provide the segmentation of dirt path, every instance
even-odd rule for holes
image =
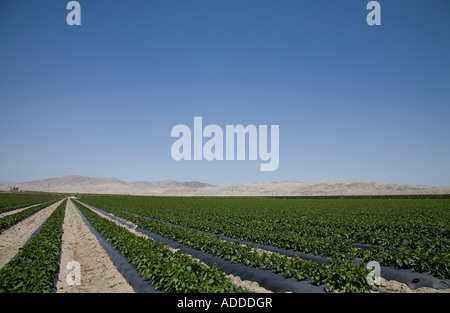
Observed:
[[[2,218],[6,216],[21,212],[21,211],[25,210],[34,206],[37,206],[35,205],[31,205],[33,206],[29,206],[22,208],[17,209],[10,211],[5,212],[1,214],[0,213],[0,218]]]
[[[44,222],[63,200],[61,200],[56,203],[48,207],[43,209],[8,229],[4,231],[0,234],[0,268],[7,264],[18,252],[19,248],[23,247],[26,242],[37,228]]]
[[[414,290],[409,288],[406,284],[392,280],[387,280],[383,278],[381,278],[381,285],[379,288],[386,291],[396,293],[450,293],[450,289],[434,289],[429,287],[425,287],[419,288]]]
[[[116,268],[106,252],[81,218],[80,214],[75,209],[71,201],[67,201],[66,212],[63,226],[64,232],[62,239],[61,256],[59,279],[56,286],[58,293],[130,293],[134,292],[132,288]],[[77,271],[74,267],[67,269],[68,263],[76,260],[80,266],[80,285],[73,284],[74,280],[66,278]],[[72,281],[72,284],[67,283]]]

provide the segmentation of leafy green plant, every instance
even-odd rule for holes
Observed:
[[[22,211],[14,214],[8,215],[2,218],[0,218],[0,233],[21,221],[27,218],[41,210],[51,205],[55,202],[46,203],[29,208]]]
[[[376,260],[383,265],[409,269],[421,272],[427,272],[440,278],[449,279],[450,263],[447,261],[450,255],[450,197],[433,196],[371,197],[350,197],[344,200],[327,197],[320,199],[312,197],[271,198],[253,197],[240,198],[226,197],[150,197],[128,196],[85,196],[81,199],[99,208],[111,207],[177,225],[243,240],[320,255],[331,258],[348,259],[362,258],[366,261]],[[356,248],[355,243],[367,244],[365,249]]]
[[[59,200],[63,199],[62,195],[42,193],[30,193],[0,193],[0,214],[10,211],[34,205],[36,205]]]
[[[0,272],[0,293],[49,293],[55,278],[59,270],[59,260],[61,240],[63,230],[62,228],[67,200],[64,200],[55,210],[44,223],[39,231],[28,244],[21,248],[15,258],[7,264],[4,267]]]
[[[246,292],[248,291],[235,285],[215,266],[209,267],[193,260],[188,256],[179,251],[175,252],[170,251],[166,246],[158,242],[140,237],[133,234],[127,230],[101,217],[78,202],[76,205],[92,226],[104,237],[123,255],[136,267],[138,271],[156,287],[168,292],[194,292],[198,293],[207,292]]]
[[[365,280],[367,273],[361,272],[359,268],[351,261],[341,260],[341,265],[345,264],[346,268],[340,267],[330,267],[326,265],[320,265],[314,262],[303,260],[298,257],[290,258],[284,255],[277,253],[262,253],[255,248],[235,242],[224,241],[220,237],[208,235],[195,230],[182,228],[169,225],[165,223],[146,218],[119,210],[103,207],[106,211],[133,223],[143,228],[168,238],[190,246],[192,248],[211,253],[224,259],[254,267],[259,267],[279,273],[283,273],[286,278],[294,277],[300,280],[309,280],[317,285],[323,284],[327,282],[330,284],[332,289],[344,289],[346,286],[348,291],[367,291],[371,289],[367,284],[362,286],[359,282]],[[338,272],[345,271],[345,279],[334,281],[327,281],[324,273],[337,271]],[[357,282],[356,286],[352,285]]]

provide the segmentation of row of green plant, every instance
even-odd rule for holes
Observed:
[[[196,293],[211,292],[246,292],[246,290],[234,285],[221,270],[214,266],[210,267],[191,259],[188,255],[184,254],[179,251],[175,252],[170,251],[166,246],[158,242],[140,237],[123,228],[91,211],[80,203],[75,204],[92,226],[105,238],[123,255],[132,263],[145,279],[150,281],[152,285],[167,292],[192,292]]]
[[[52,200],[55,202],[49,202],[35,206],[29,208],[19,212],[5,216],[1,218],[0,219],[0,233],[21,221],[27,218],[41,210],[57,202],[57,201]]]
[[[450,199],[450,194],[408,194],[402,195],[397,195],[341,195],[305,196],[266,196],[267,198],[278,199],[341,199],[339,200],[348,199],[407,199]]]
[[[311,252],[317,255],[328,256],[332,258],[351,259],[361,259],[365,262],[376,260],[383,265],[411,269],[418,272],[427,272],[440,278],[448,278],[450,275],[450,254],[438,244],[443,240],[437,240],[426,249],[419,245],[415,248],[390,246],[385,247],[373,246],[366,249],[359,249],[354,247],[352,242],[344,239],[340,236],[317,236],[305,235],[301,236],[296,233],[290,232],[278,237],[273,236],[273,233],[268,233],[255,227],[254,229],[244,228],[235,228],[229,229],[224,233],[228,236],[254,242],[300,251],[307,253]],[[411,236],[410,240],[414,240],[415,236]],[[199,224],[205,224],[208,223],[204,221]],[[422,238],[416,240],[426,241]]]
[[[21,194],[13,193],[0,193],[0,214],[17,209],[18,209],[33,205],[40,204],[51,201],[61,199],[64,197],[60,195],[51,194],[37,193],[19,193]]]
[[[62,226],[64,218],[67,200],[64,200],[55,210],[44,223],[39,231],[18,253],[14,259],[4,266],[0,273],[0,293],[49,293],[55,281],[56,276],[59,270],[59,263],[61,240],[63,232]]]
[[[332,258],[348,259],[361,258],[366,261],[376,260],[384,265],[410,269],[421,272],[427,272],[441,278],[450,278],[450,200],[443,199],[311,199],[225,198],[188,198],[178,197],[168,198],[125,196],[86,196],[81,198],[91,204],[100,208],[104,206],[117,208],[182,226],[248,241],[320,255]],[[356,249],[354,243],[362,243],[374,245],[366,249]]]
[[[357,265],[350,261],[336,259],[332,259],[330,264],[318,264],[312,261],[304,260],[296,256],[292,258],[287,257],[278,253],[269,253],[260,251],[247,245],[243,245],[238,242],[231,242],[225,241],[216,236],[211,236],[194,230],[171,226],[165,223],[142,217],[116,209],[102,206],[102,210],[131,222],[145,229],[204,252],[210,253],[224,259],[254,267],[258,267],[276,272],[281,273],[287,278],[293,277],[301,281],[307,280],[317,285],[324,285],[326,291],[339,290],[344,290],[347,292],[369,292],[371,288],[366,281],[366,277],[370,271],[364,267],[364,264]]]

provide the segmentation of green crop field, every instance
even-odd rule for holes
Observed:
[[[382,265],[428,273],[442,279],[450,279],[450,199],[435,197],[428,199],[424,197],[403,199],[379,198],[320,199],[234,198],[141,197],[133,196],[80,196],[81,201],[125,219],[153,232],[233,261],[256,267],[262,267],[282,272],[287,276],[310,280],[318,284],[325,284],[327,290],[342,289],[366,292],[369,288],[365,283],[366,272],[349,260],[377,261]],[[221,240],[212,234],[223,235],[237,239],[329,257],[334,262],[327,266],[321,266],[297,259],[286,258],[282,256],[262,255],[253,249]],[[357,244],[363,244],[366,248],[360,248]]]
[[[367,278],[371,270],[366,267],[367,262],[374,261],[387,268],[427,274],[436,279],[449,282],[450,275],[450,199],[446,196],[374,197],[350,197],[343,199],[336,197],[305,197],[279,198],[257,197],[163,197],[108,195],[78,195],[77,199],[62,202],[31,242],[10,262],[0,272],[0,292],[50,292],[58,267],[66,266],[58,262],[66,203],[73,203],[82,217],[134,267],[147,283],[164,292],[249,292],[245,288],[233,284],[219,265],[207,266],[201,260],[195,260],[182,251],[171,252],[164,243],[137,236],[126,228],[111,221],[111,217],[133,225],[153,236],[181,244],[195,251],[235,265],[282,275],[286,281],[290,278],[323,288],[324,292],[344,291],[357,293],[374,291],[375,287],[367,282]],[[0,196],[0,202],[7,210],[32,204],[41,204],[20,212],[0,218],[0,223],[6,230],[63,197],[54,195],[47,198],[19,199],[6,194]],[[41,205],[43,200],[52,202]],[[327,261],[319,262],[314,257]],[[48,260],[37,255],[48,256]]]

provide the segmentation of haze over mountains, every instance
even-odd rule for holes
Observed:
[[[415,185],[396,183],[368,182],[353,180],[323,180],[315,182],[295,182],[291,181],[281,182],[247,183],[222,185],[218,186],[196,181],[184,182],[178,182],[173,180],[128,182],[115,178],[98,178],[78,176],[63,176],[65,177],[52,178],[20,183],[6,183],[0,184],[0,191],[8,191],[15,186],[24,191],[59,192],[70,193],[130,194],[135,195],[167,195],[190,196],[276,196],[315,195],[383,195],[406,194],[450,194],[450,186],[437,186]]]

